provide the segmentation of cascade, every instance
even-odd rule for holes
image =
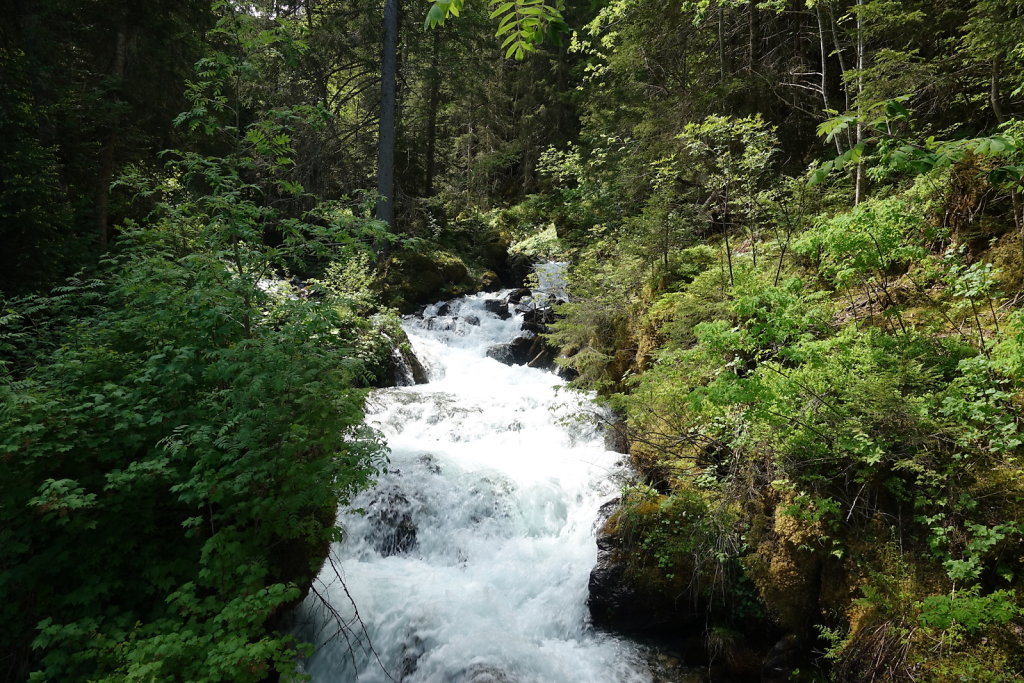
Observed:
[[[367,420],[385,435],[391,452],[389,469],[340,516],[346,539],[335,548],[301,609],[300,637],[317,645],[316,653],[301,665],[314,681],[520,683],[651,681],[640,647],[625,639],[596,631],[588,625],[587,581],[596,558],[594,527],[600,505],[616,494],[621,455],[604,449],[602,428],[584,415],[595,411],[587,397],[566,389],[555,372],[500,363],[487,352],[521,335],[522,313],[551,295],[538,291],[522,301],[508,303],[509,291],[492,294],[478,294],[427,307],[421,315],[405,319],[405,329],[431,380],[426,384],[378,390],[370,397]],[[542,285],[561,295],[556,272],[548,268],[539,274]]]

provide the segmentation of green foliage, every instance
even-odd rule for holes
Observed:
[[[377,382],[390,349],[382,331],[396,324],[387,316],[372,319],[367,252],[381,227],[338,203],[317,205],[302,218],[289,218],[263,201],[266,188],[278,186],[291,165],[288,131],[304,122],[299,111],[277,111],[239,131],[229,157],[174,152],[164,174],[153,176],[135,170],[120,181],[154,208],[141,226],[125,226],[119,253],[108,258],[96,280],[69,283],[50,296],[8,301],[1,338],[7,362],[0,390],[5,486],[0,496],[0,528],[4,650],[17,653],[19,670],[42,680],[167,678],[244,681],[292,674],[297,642],[274,629],[316,571],[328,543],[339,536],[333,520],[337,506],[366,484],[382,462],[383,445],[363,423],[363,386]],[[309,297],[298,296],[272,279],[306,259],[337,260]],[[24,331],[30,325],[47,333],[36,351],[27,353]],[[263,244],[270,229],[280,235],[275,247]],[[194,110],[183,122],[208,115]]]
[[[549,225],[547,228],[510,246],[510,252],[522,254],[536,261],[558,260],[563,252],[563,248],[560,242],[554,225]]]
[[[900,199],[894,198],[885,200],[871,200],[856,207],[850,212],[833,217],[805,233],[794,245],[795,252],[818,258],[821,272],[839,287],[848,288],[863,285],[866,280],[874,279],[881,282],[889,275],[904,271],[915,261],[924,257],[927,251],[923,245],[928,243],[921,216]]]
[[[506,58],[524,59],[527,53],[536,51],[537,45],[549,37],[557,39],[567,28],[562,17],[562,12],[565,8],[565,0],[488,0],[491,20],[496,20],[498,25],[495,37],[504,39],[500,46]],[[449,16],[459,17],[464,5],[464,0],[431,0],[433,4],[426,15],[424,28],[434,28],[443,24]]]
[[[838,172],[848,165],[861,163],[873,148],[878,165],[874,170],[879,177],[884,177],[885,168],[904,173],[920,174],[957,165],[965,166],[984,176],[993,184],[1010,187],[1020,185],[1024,180],[1024,161],[1020,153],[1020,143],[1014,135],[1017,124],[1013,123],[1003,126],[1004,132],[978,137],[942,139],[932,135],[923,140],[903,131],[910,125],[911,112],[903,105],[911,96],[902,96],[891,100],[876,103],[858,113],[838,115],[823,122],[818,128],[818,134],[829,142],[856,126],[866,138],[835,158],[825,162],[812,171],[809,176],[809,184],[814,185],[820,183],[833,172]],[[988,166],[981,160],[993,160]]]
[[[615,520],[616,529],[629,554],[628,571],[648,590],[688,591],[695,600],[720,613],[731,613],[740,618],[749,607],[749,597],[737,582],[735,559],[743,545],[728,529],[732,521],[728,511],[714,508],[698,490],[680,487],[670,495],[662,496],[648,486],[626,487],[622,494],[622,507]]]
[[[322,544],[335,536],[331,523],[336,502],[364,484],[375,466],[379,443],[362,428],[362,395],[351,388],[363,373],[357,350],[361,335],[373,336],[368,326],[345,314],[341,301],[273,300],[252,283],[244,287],[238,274],[216,254],[171,256],[163,245],[141,244],[117,263],[99,287],[100,312],[75,319],[57,334],[63,346],[23,378],[4,381],[3,441],[8,477],[3,496],[5,621],[11,638],[21,638],[46,615],[33,646],[46,678],[89,677],[120,669],[124,675],[181,676],[196,680],[258,680],[270,670],[288,671],[288,638],[266,636],[268,620],[298,595],[296,585],[309,577]],[[140,242],[155,238],[140,232]]]
[[[983,596],[977,596],[976,590],[951,595],[931,596],[922,601],[919,621],[924,626],[941,630],[948,630],[959,624],[968,634],[975,634],[988,624],[1004,624],[1020,614],[1020,607],[1013,602],[1015,597],[1011,591],[1002,590]]]

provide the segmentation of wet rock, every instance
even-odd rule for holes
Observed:
[[[386,557],[405,553],[415,548],[417,544],[417,529],[411,514],[411,504],[404,494],[396,489],[380,491],[370,505],[368,517],[373,529],[368,539],[382,556]]]
[[[447,331],[453,330],[456,326],[456,322],[454,318],[440,317],[432,317],[426,320],[426,326],[428,330]]]
[[[567,381],[571,381],[578,378],[579,374],[575,369],[556,364],[556,375]],[[562,358],[566,358],[568,356],[561,356]]]
[[[425,384],[428,380],[428,373],[419,359],[411,349],[408,338],[403,331],[398,338],[393,340],[389,339],[392,345],[391,351],[378,386],[408,386],[416,384]]]
[[[417,458],[418,462],[423,465],[426,470],[432,474],[436,475],[441,473],[441,468],[437,462],[436,458],[433,454],[425,453]]]
[[[487,350],[486,355],[507,365],[527,365],[531,367],[538,367],[545,368],[550,366],[549,350],[543,339],[528,331],[527,333],[514,339],[509,343],[494,345]]]
[[[486,352],[486,356],[507,365],[513,365],[511,350],[511,345],[507,343],[503,343],[489,347]]]
[[[399,354],[412,380],[412,384],[425,384],[429,380],[427,371],[417,356],[409,348],[399,348]]]
[[[489,299],[484,301],[484,309],[489,312],[494,314],[502,320],[506,320],[512,317],[512,315],[509,311],[507,305],[501,301],[494,299]]]
[[[404,681],[411,677],[417,670],[419,660],[425,652],[425,648],[422,639],[418,636],[414,634],[404,643],[402,653],[400,673],[399,681]]]
[[[470,314],[461,318],[466,324],[474,326],[480,326],[480,319],[478,316]]]
[[[543,350],[543,343],[541,339],[532,333],[528,333],[514,339],[509,344],[513,362],[518,365],[525,365],[530,363],[537,353]]]
[[[523,319],[525,324],[529,324],[545,326],[555,323],[555,314],[553,308],[546,307],[530,308],[523,312]]]
[[[534,334],[540,334],[545,333],[549,331],[547,326],[542,324],[532,323],[528,322],[524,322],[522,329],[526,331],[530,332]]]
[[[597,545],[599,550],[609,550],[620,546],[614,535],[609,532],[606,528],[609,518],[614,514],[621,504],[621,499],[616,497],[601,505],[598,511],[594,527],[596,534]]]
[[[450,302],[437,302],[435,316],[446,316],[450,315],[451,311],[451,306]]]
[[[524,299],[521,303],[515,304],[513,309],[515,313],[525,316],[535,310],[535,307],[531,305],[529,301]]]
[[[531,297],[531,290],[527,288],[516,288],[505,297],[505,304],[519,304],[526,298]]]
[[[765,659],[761,671],[761,678],[764,683],[780,682],[790,680],[790,675],[799,664],[800,644],[798,636],[794,634],[788,634],[775,643]]]
[[[597,563],[590,575],[588,585],[588,605],[594,625],[624,631],[645,631],[651,624],[651,615],[641,606],[638,593],[626,577],[626,566],[613,544],[606,534],[598,534],[598,556]]]
[[[675,603],[676,596],[671,597],[649,590],[630,575],[628,569],[629,556],[623,549],[617,526],[614,521],[620,502],[616,499],[602,506],[599,513],[600,526],[597,535],[598,556],[596,564],[590,575],[588,586],[589,593],[588,602],[592,623],[596,626],[618,631],[637,633],[650,633],[688,626],[701,616],[687,604]]]
[[[488,665],[479,664],[469,667],[458,680],[468,683],[515,683],[514,679],[510,677],[507,673],[496,668]]]
[[[629,445],[628,434],[623,416],[615,412],[605,427],[604,436],[604,445],[607,450],[619,453],[629,453]]]

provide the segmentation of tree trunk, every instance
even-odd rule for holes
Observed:
[[[718,38],[718,51],[720,71],[720,81],[724,83],[726,74],[726,66],[724,36],[724,9],[720,6],[718,10],[718,24],[717,28]]]
[[[863,21],[862,12],[858,11],[856,20],[857,24],[857,99],[858,121],[856,127],[856,142],[858,146],[863,140],[864,126],[862,120],[863,113],[861,100],[863,95],[863,73],[865,66],[865,44],[863,30]],[[854,176],[855,191],[854,202],[855,206],[860,204],[864,196],[866,181],[863,162],[858,161],[854,170]],[[864,0],[857,0],[858,10],[863,8]]]
[[[1006,119],[1005,111],[1001,99],[999,87],[1000,74],[999,63],[999,58],[997,57],[992,59],[990,79],[990,103],[994,114],[998,123],[1003,123]]]
[[[748,59],[747,72],[751,74],[754,73],[757,56],[757,44],[759,40],[757,26],[757,9],[755,0],[748,0]]]
[[[826,45],[826,32],[823,13],[819,3],[815,9],[817,19],[819,35],[820,62],[821,76],[820,85],[824,108],[827,111],[833,110],[829,98],[829,89],[827,64],[828,60],[828,53]],[[833,137],[836,148],[838,154],[842,154],[841,144],[838,136]]]
[[[425,188],[424,196],[429,197],[434,195],[434,179],[436,167],[436,140],[438,113],[440,93],[440,71],[439,66],[441,46],[440,41],[441,30],[434,30],[432,40],[432,48],[429,77],[429,85],[427,118]]]
[[[375,215],[377,219],[385,222],[391,228],[394,224],[394,191],[395,147],[397,128],[397,53],[399,13],[398,0],[385,0],[384,9],[384,31],[382,57],[381,104],[379,130],[377,179],[379,198],[376,207]],[[387,254],[387,244],[378,244],[378,251],[383,256]]]

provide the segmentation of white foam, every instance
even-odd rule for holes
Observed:
[[[303,667],[317,681],[439,683],[453,681],[503,681],[519,683],[651,680],[632,643],[593,631],[588,624],[586,581],[597,557],[593,526],[599,506],[615,492],[609,475],[622,457],[603,448],[600,431],[587,422],[567,423],[563,420],[591,408],[588,398],[568,391],[555,374],[525,367],[508,367],[486,356],[489,346],[509,341],[520,332],[520,319],[501,320],[485,309],[485,301],[508,294],[469,296],[450,303],[446,317],[434,318],[439,306],[428,307],[423,319],[408,319],[405,326],[414,348],[432,376],[428,385],[382,390],[372,396],[367,420],[383,432],[392,451],[390,472],[353,503],[370,514],[345,513],[340,518],[347,540],[331,551],[365,626],[365,633],[353,622],[347,636],[329,637],[338,630],[335,621],[313,595],[301,607],[305,624],[300,634],[319,643],[318,651]],[[382,531],[375,510],[393,508],[416,526],[415,546],[384,558],[378,546]],[[332,566],[328,563],[315,586],[344,620],[353,618],[353,608]]]

